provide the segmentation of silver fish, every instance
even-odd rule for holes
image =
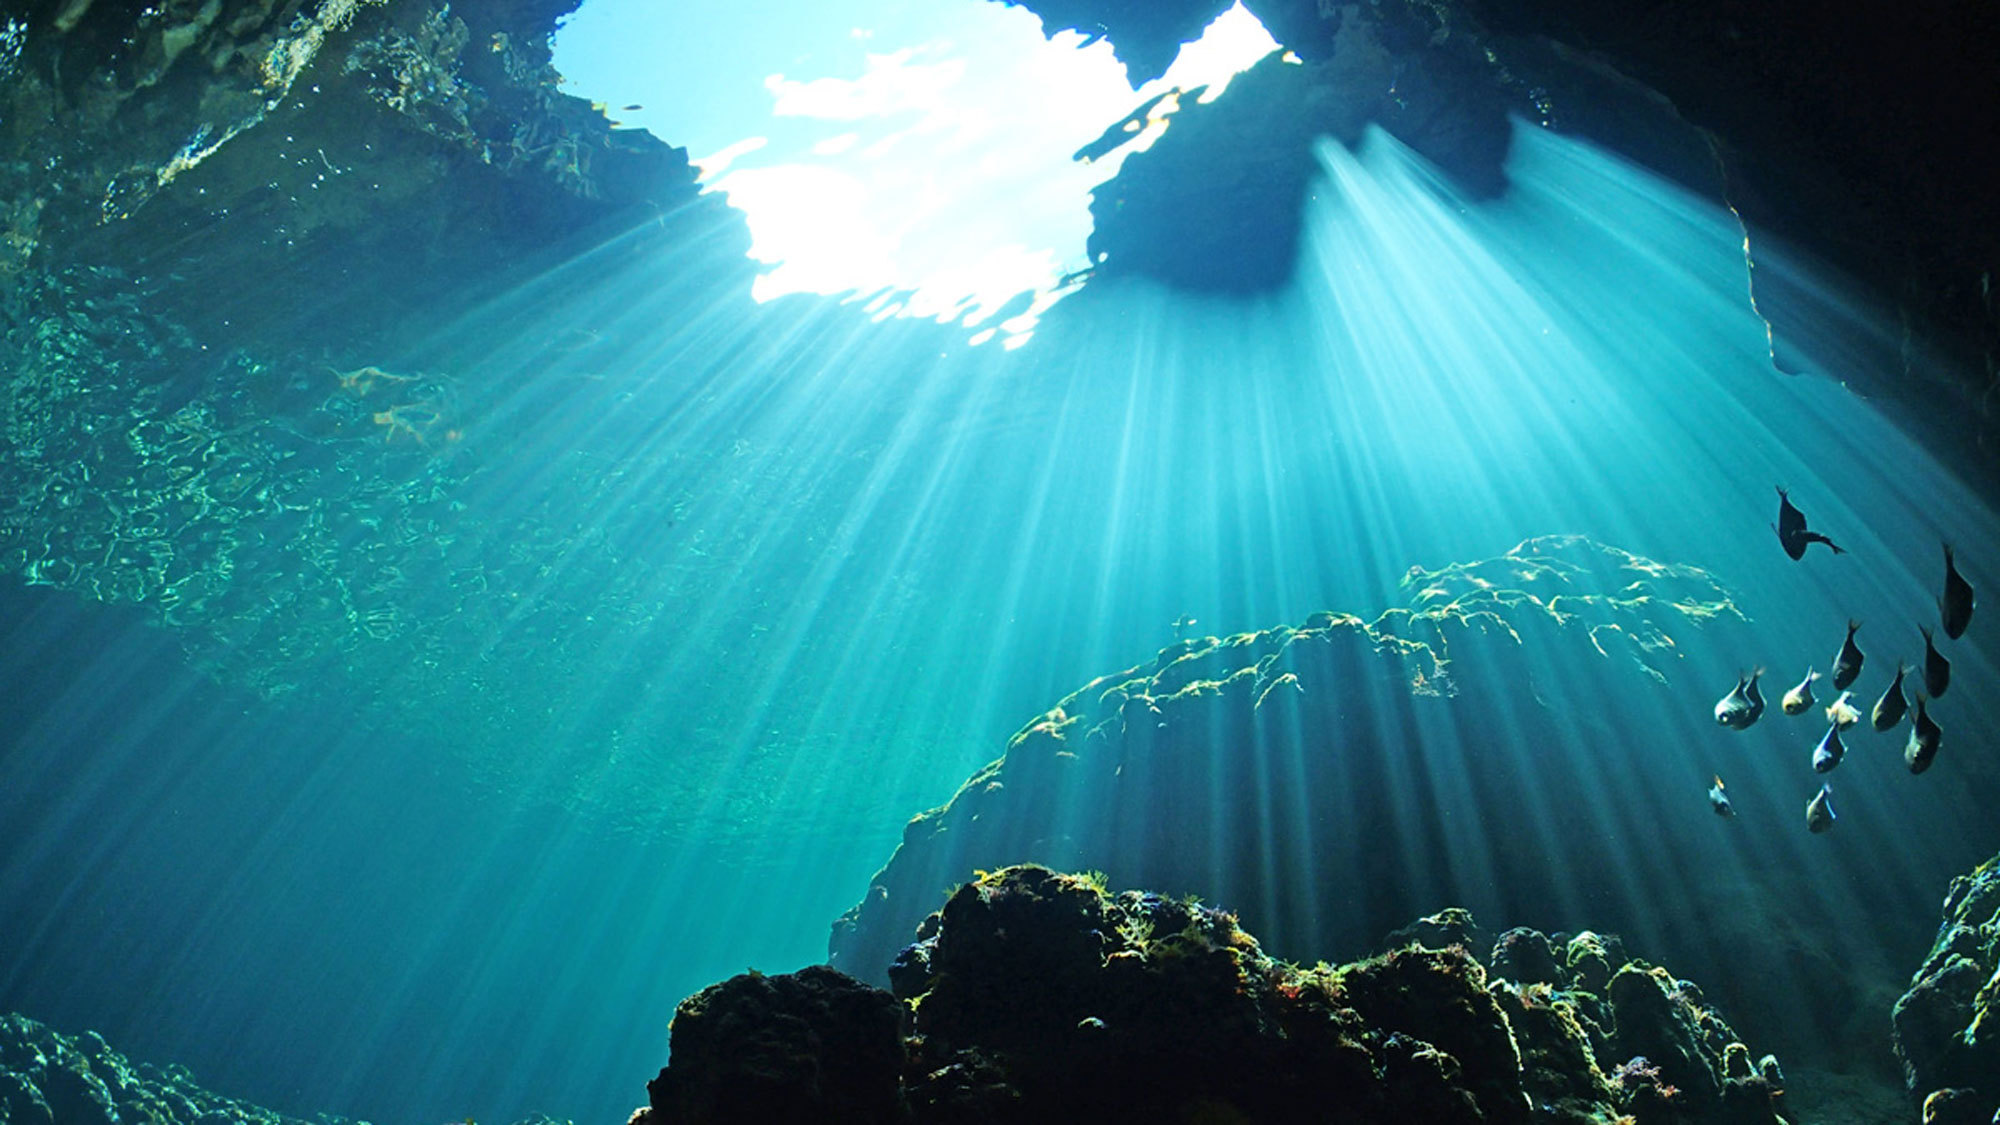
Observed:
[[[1782,710],[1786,715],[1795,716],[1808,710],[1815,701],[1811,686],[1819,674],[1809,667],[1804,679],[1796,686],[1786,692],[1781,701]]]
[[[1830,787],[1823,782],[1820,792],[1808,802],[1806,809],[1806,823],[1809,831],[1816,834],[1825,832],[1832,826],[1837,817],[1830,801]]]
[[[1766,705],[1757,684],[1762,672],[1760,668],[1755,670],[1747,680],[1740,677],[1735,689],[1715,705],[1714,714],[1716,721],[1721,725],[1737,730],[1746,729],[1755,723],[1764,711]]]
[[[1838,765],[1844,756],[1845,750],[1839,735],[1840,726],[1836,724],[1831,726],[1816,747],[1813,755],[1812,764],[1814,771],[1821,773],[1829,772]]]
[[[1956,569],[1951,544],[1943,544],[1946,566],[1944,589],[1939,601],[1942,623],[1947,636],[1952,639],[1958,639],[1967,627],[1974,608],[1975,598],[1973,588]]]
[[[1845,690],[1858,678],[1864,661],[1864,655],[1855,642],[1855,634],[1861,622],[1850,619],[1846,638],[1833,663],[1832,683],[1836,690]]]
[[[1927,715],[1925,696],[1921,693],[1916,696],[1915,714],[1912,723],[1912,728],[1904,750],[1905,763],[1913,774],[1920,774],[1929,768],[1938,750],[1941,740],[1941,727]]]
[[[1713,777],[1713,783],[1708,792],[1708,797],[1714,811],[1720,816],[1727,818],[1735,817],[1735,811],[1724,791],[1724,783],[1718,775]]]
[[[1926,641],[1926,651],[1924,669],[1925,688],[1931,698],[1935,699],[1943,694],[1948,688],[1951,674],[1951,662],[1934,647],[1931,631],[1926,627],[1919,627]]]
[[[1892,682],[1874,705],[1871,713],[1872,725],[1877,732],[1885,732],[1893,728],[1902,720],[1908,709],[1908,703],[1903,690],[1905,667],[1900,660],[1896,674]]]

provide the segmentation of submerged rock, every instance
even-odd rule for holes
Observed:
[[[197,1085],[186,1068],[136,1063],[115,1051],[96,1032],[65,1036],[19,1013],[0,1016],[0,1121],[13,1125],[114,1125],[141,1121],[153,1125],[214,1125],[224,1122],[264,1125],[341,1125],[344,1119],[323,1114],[310,1122],[211,1092]]]
[[[681,1002],[673,1022],[671,1049],[675,1063],[648,1086],[651,1105],[662,1121],[819,1122],[896,1121],[903,1053],[899,1039],[900,1010],[889,995],[825,967],[810,967],[794,974],[771,976],[751,972],[714,985]]]
[[[937,888],[972,878],[974,863],[993,858],[1104,870],[1124,882],[1222,895],[1286,949],[1367,949],[1398,922],[1436,907],[1417,887],[1504,884],[1518,901],[1537,901],[1592,873],[1608,885],[1644,884],[1637,866],[1664,860],[1652,842],[1625,855],[1565,853],[1563,871],[1543,854],[1476,834],[1495,808],[1534,798],[1596,823],[1603,840],[1617,840],[1627,829],[1601,794],[1587,794],[1551,755],[1521,755],[1517,747],[1589,739],[1621,746],[1616,714],[1572,694],[1572,683],[1624,678],[1639,693],[1665,683],[1689,634],[1699,629],[1736,630],[1745,622],[1726,587],[1699,568],[1654,562],[1580,537],[1550,536],[1526,541],[1500,558],[1407,573],[1407,603],[1368,623],[1352,615],[1316,613],[1300,626],[1177,642],[1150,663],[1094,680],[1024,727],[998,759],[969,779],[947,805],[915,817],[863,901],[836,923],[830,944],[832,965],[877,981],[926,913]],[[1463,788],[1435,787],[1432,807],[1409,811],[1378,797],[1401,787],[1400,771],[1418,768],[1462,780]],[[1215,794],[1282,793],[1285,797],[1254,809],[1215,800]],[[1456,864],[1491,865],[1491,874],[1455,880]],[[1465,824],[1470,835],[1439,837],[1439,824]]]
[[[619,130],[587,101],[561,91],[549,37],[577,0],[325,0],[212,0],[204,4],[117,5],[34,1],[22,16],[0,16],[0,198],[0,307],[30,294],[38,277],[81,263],[146,277],[147,304],[235,347],[378,355],[431,333],[502,282],[529,276],[614,234],[685,209],[705,212],[686,153],[637,130]]]
[[[1460,941],[1472,925],[1465,911],[1446,912],[1451,926],[1420,923],[1411,930],[1446,942],[1411,941],[1358,964],[1304,968],[1272,959],[1230,913],[1193,901],[1133,891],[1111,896],[1097,879],[1021,865],[985,874],[959,887],[922,928],[926,936],[900,961],[895,994],[908,1014],[900,1037],[884,1015],[892,998],[818,966],[785,978],[738,977],[696,995],[676,1015],[673,1056],[636,1121],[677,1125],[781,1119],[867,1123],[1098,1121],[1322,1122],[1338,1106],[1341,1121],[1608,1121],[1628,1113],[1640,1122],[1777,1122],[1780,1088],[1770,1078],[1724,1060],[1750,1054],[1692,986],[1640,961],[1620,965],[1619,979],[1674,982],[1635,1002],[1593,996],[1568,974],[1556,983],[1522,983],[1493,976]],[[886,1063],[903,1052],[899,1105]],[[1634,1043],[1662,1052],[1662,1063],[1622,1053]],[[766,1116],[777,1089],[788,1117]],[[697,1105],[675,1091],[710,1091]]]
[[[1924,1120],[1989,1121],[2000,1115],[2000,855],[1969,873],[1953,879],[1943,904],[1943,918],[1934,945],[1893,1010],[1895,1051],[1903,1063],[1907,1090],[1924,1101]]]

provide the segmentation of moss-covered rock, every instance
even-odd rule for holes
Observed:
[[[648,1085],[651,1121],[733,1123],[807,1121],[861,1124],[899,1120],[899,1080],[903,1060],[898,1007],[891,996],[826,967],[809,967],[797,973],[771,976],[748,972],[703,990],[679,1004],[672,1027],[673,1064]]]
[[[1940,1118],[1986,1121],[2000,1111],[2000,856],[1950,883],[1936,942],[1892,1011],[1896,1050],[1903,1063],[1907,1087],[1914,1096],[1925,1099],[1925,1120],[1932,1120],[1931,1098],[1937,1101]]]
[[[1383,853],[1378,842],[1422,831],[1364,796],[1393,786],[1398,761],[1425,743],[1477,745],[1489,730],[1512,746],[1618,731],[1583,708],[1565,708],[1551,687],[1520,674],[1528,652],[1585,676],[1624,672],[1636,693],[1655,690],[1674,673],[1690,633],[1708,629],[1724,644],[1749,631],[1729,589],[1701,568],[1655,561],[1574,535],[1528,539],[1501,557],[1406,572],[1406,602],[1369,622],[1351,614],[1317,613],[1296,627],[1180,641],[1141,665],[1092,680],[1022,727],[998,758],[967,780],[948,804],[915,817],[863,900],[836,923],[829,947],[833,965],[877,981],[942,889],[972,878],[975,865],[996,859],[1102,870],[1127,883],[1221,896],[1287,948],[1354,951],[1371,947],[1393,926],[1436,905],[1396,888],[1446,878],[1434,866],[1443,848]],[[1575,779],[1537,771],[1497,743],[1429,766],[1467,775],[1467,789],[1503,802],[1511,792],[1554,800]],[[1480,874],[1522,896],[1557,894],[1555,868],[1520,848],[1481,857],[1505,870]],[[1217,793],[1285,793],[1287,798],[1255,810],[1215,801]],[[1356,870],[1382,868],[1376,889],[1358,903],[1348,880]],[[1445,810],[1441,792],[1431,818],[1479,820],[1480,809]],[[1576,795],[1580,815],[1595,814],[1607,801]],[[1344,904],[1339,910],[1313,908],[1314,896]],[[1515,724],[1502,734],[1489,720],[1497,714]]]
[[[323,1114],[309,1122],[201,1088],[185,1068],[136,1062],[116,1051],[96,1032],[67,1036],[21,1014],[0,1015],[0,1121],[14,1125],[221,1125],[343,1125],[345,1119]]]
[[[819,989],[839,974],[812,968],[812,981],[740,977],[695,996],[675,1019],[673,1061],[652,1088],[652,1123],[747,1122],[774,1111],[771,1090],[782,1090],[789,1119],[915,1123],[1090,1121],[1125,1122],[1608,1122],[1625,1113],[1649,1120],[1777,1123],[1779,1087],[1724,1057],[1748,1055],[1717,1015],[1697,1008],[1694,986],[1679,981],[1662,999],[1606,1003],[1564,979],[1559,986],[1494,979],[1458,938],[1475,927],[1466,911],[1445,911],[1413,927],[1443,944],[1418,939],[1353,965],[1302,968],[1270,957],[1227,911],[1140,891],[1110,895],[1101,880],[1025,865],[985,873],[957,888],[922,928],[922,939],[898,964],[895,993],[907,1011],[899,1101],[891,1105],[885,1068],[891,1036],[877,1012],[890,998],[849,980],[839,989],[868,1020],[834,1024]],[[834,1072],[855,1041],[865,1041],[872,1116],[857,1115],[858,1098],[832,1103],[810,1080]],[[1674,978],[1641,962],[1616,970],[1642,989]],[[1675,1087],[1673,1074],[1732,1071],[1730,1079]],[[1619,1054],[1635,1043],[1671,1059],[1661,1064]]]

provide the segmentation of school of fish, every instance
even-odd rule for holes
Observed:
[[[1878,734],[1891,731],[1909,717],[1910,729],[1904,749],[1904,762],[1913,775],[1929,769],[1942,742],[1942,728],[1929,712],[1929,705],[1949,690],[1952,662],[1937,648],[1930,626],[1918,626],[1924,640],[1923,688],[1912,697],[1903,684],[1910,668],[1900,660],[1893,678],[1869,711],[1870,725]],[[1846,752],[1841,733],[1862,719],[1849,688],[1860,678],[1866,657],[1855,639],[1862,622],[1849,619],[1845,638],[1832,661],[1830,682],[1839,695],[1824,710],[1828,728],[1813,749],[1810,763],[1815,773],[1827,774],[1839,765]],[[1945,577],[1936,607],[1945,637],[1954,641],[1965,633],[1975,605],[1975,591],[1956,566],[1952,545],[1944,544]],[[1823,534],[1809,530],[1806,515],[1792,503],[1786,488],[1778,487],[1779,513],[1773,528],[1787,557],[1801,562],[1811,544],[1824,544],[1835,556],[1848,553]],[[1763,668],[1757,668],[1746,677],[1740,674],[1735,687],[1714,706],[1717,724],[1739,732],[1757,723],[1766,706],[1758,684]],[[1827,832],[1837,820],[1830,784],[1822,779],[1819,789],[1807,802],[1804,816],[1809,833]],[[1809,666],[1802,680],[1781,697],[1781,711],[1792,718],[1807,713],[1817,701],[1812,688],[1820,673]],[[1713,810],[1723,818],[1737,815],[1718,774],[1707,792]]]

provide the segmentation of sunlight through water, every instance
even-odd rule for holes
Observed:
[[[694,23],[697,31],[659,39],[659,54],[633,50],[633,38],[657,35],[665,20],[632,0],[590,0],[556,38],[557,64],[576,90],[608,104],[638,107],[617,115],[691,151],[709,189],[723,192],[748,217],[755,259],[768,266],[753,288],[760,301],[790,293],[875,297],[870,313],[961,320],[980,343],[1000,332],[1012,347],[1024,343],[1037,317],[1065,293],[1063,280],[1087,269],[1088,192],[1115,174],[1127,154],[1148,148],[1166,126],[1176,101],[1168,98],[1128,142],[1093,163],[1072,156],[1157,93],[1205,87],[1205,101],[1278,45],[1240,4],[1221,15],[1163,76],[1133,91],[1107,40],[1089,44],[1072,31],[1046,41],[1028,10],[990,3],[845,3],[811,18],[850,21],[843,50],[785,59],[776,48],[758,57],[762,88],[747,90],[738,71],[692,87],[677,69],[683,59],[718,50],[745,50],[763,41],[773,13],[761,4]],[[642,56],[657,70],[636,74],[626,68]],[[1004,324],[985,324],[1004,305],[1012,313]],[[675,112],[647,112],[646,104],[672,106]],[[1033,294],[1025,309],[1010,299]],[[672,23],[688,18],[677,4]]]
[[[1503,193],[1475,195],[1382,127],[1312,145],[1294,274],[1262,295],[1192,293],[1107,268],[1082,285],[1088,192],[1167,125],[1156,117],[1101,161],[1071,158],[1160,92],[1221,84],[1274,44],[1235,8],[1158,83],[1132,90],[1105,43],[1043,42],[1031,14],[984,0],[588,0],[557,43],[576,90],[698,157],[711,191],[462,294],[397,345],[235,346],[225,331],[152,350],[83,300],[57,306],[31,332],[59,342],[22,365],[10,440],[9,612],[2,613],[0,979],[9,997],[253,1094],[382,1121],[622,1119],[665,1059],[674,1004],[732,973],[783,973],[827,960],[833,920],[870,901],[910,913],[854,971],[874,978],[972,867],[1072,859],[1127,887],[1224,903],[1280,958],[1360,957],[1420,912],[1463,905],[1487,928],[1607,929],[1690,980],[1787,1067],[1884,1039],[1884,1011],[1852,993],[1900,986],[1931,935],[1946,879],[1991,855],[2000,710],[1989,608],[1960,642],[1937,767],[1913,778],[1892,735],[1862,734],[1835,775],[1840,828],[1806,832],[1815,714],[1721,731],[1710,708],[1744,670],[1764,665],[1772,697],[1864,619],[1868,694],[1922,652],[1945,538],[1984,592],[2000,549],[1990,488],[1861,395],[1842,341],[1896,330],[1827,299],[1793,345],[1810,376],[1782,375],[1747,290],[1743,230],[1728,209],[1569,133],[1511,121]],[[1334,683],[1284,687],[1225,645],[1343,615],[1384,625]],[[939,834],[951,866],[878,894],[877,872],[922,849],[911,817],[959,799],[1022,802]],[[1630,565],[1570,569],[1508,603],[1516,544],[1591,540]],[[981,773],[1063,701],[1078,718],[1040,780]],[[1847,550],[1788,560],[1769,526],[1779,483]],[[1689,569],[1728,597],[1688,607],[1667,580]],[[1248,164],[1221,139],[1212,155],[1219,203]],[[347,329],[307,286],[271,301]],[[1802,289],[1820,279],[1774,251],[1757,270]],[[1143,667],[1160,701],[1139,698],[1102,681]],[[1705,792],[1721,776],[1739,816],[1719,820]],[[125,596],[157,551],[166,580]],[[1670,637],[1622,628],[1657,611]],[[1443,664],[1397,663],[1422,641]],[[424,408],[436,429],[388,424]]]

